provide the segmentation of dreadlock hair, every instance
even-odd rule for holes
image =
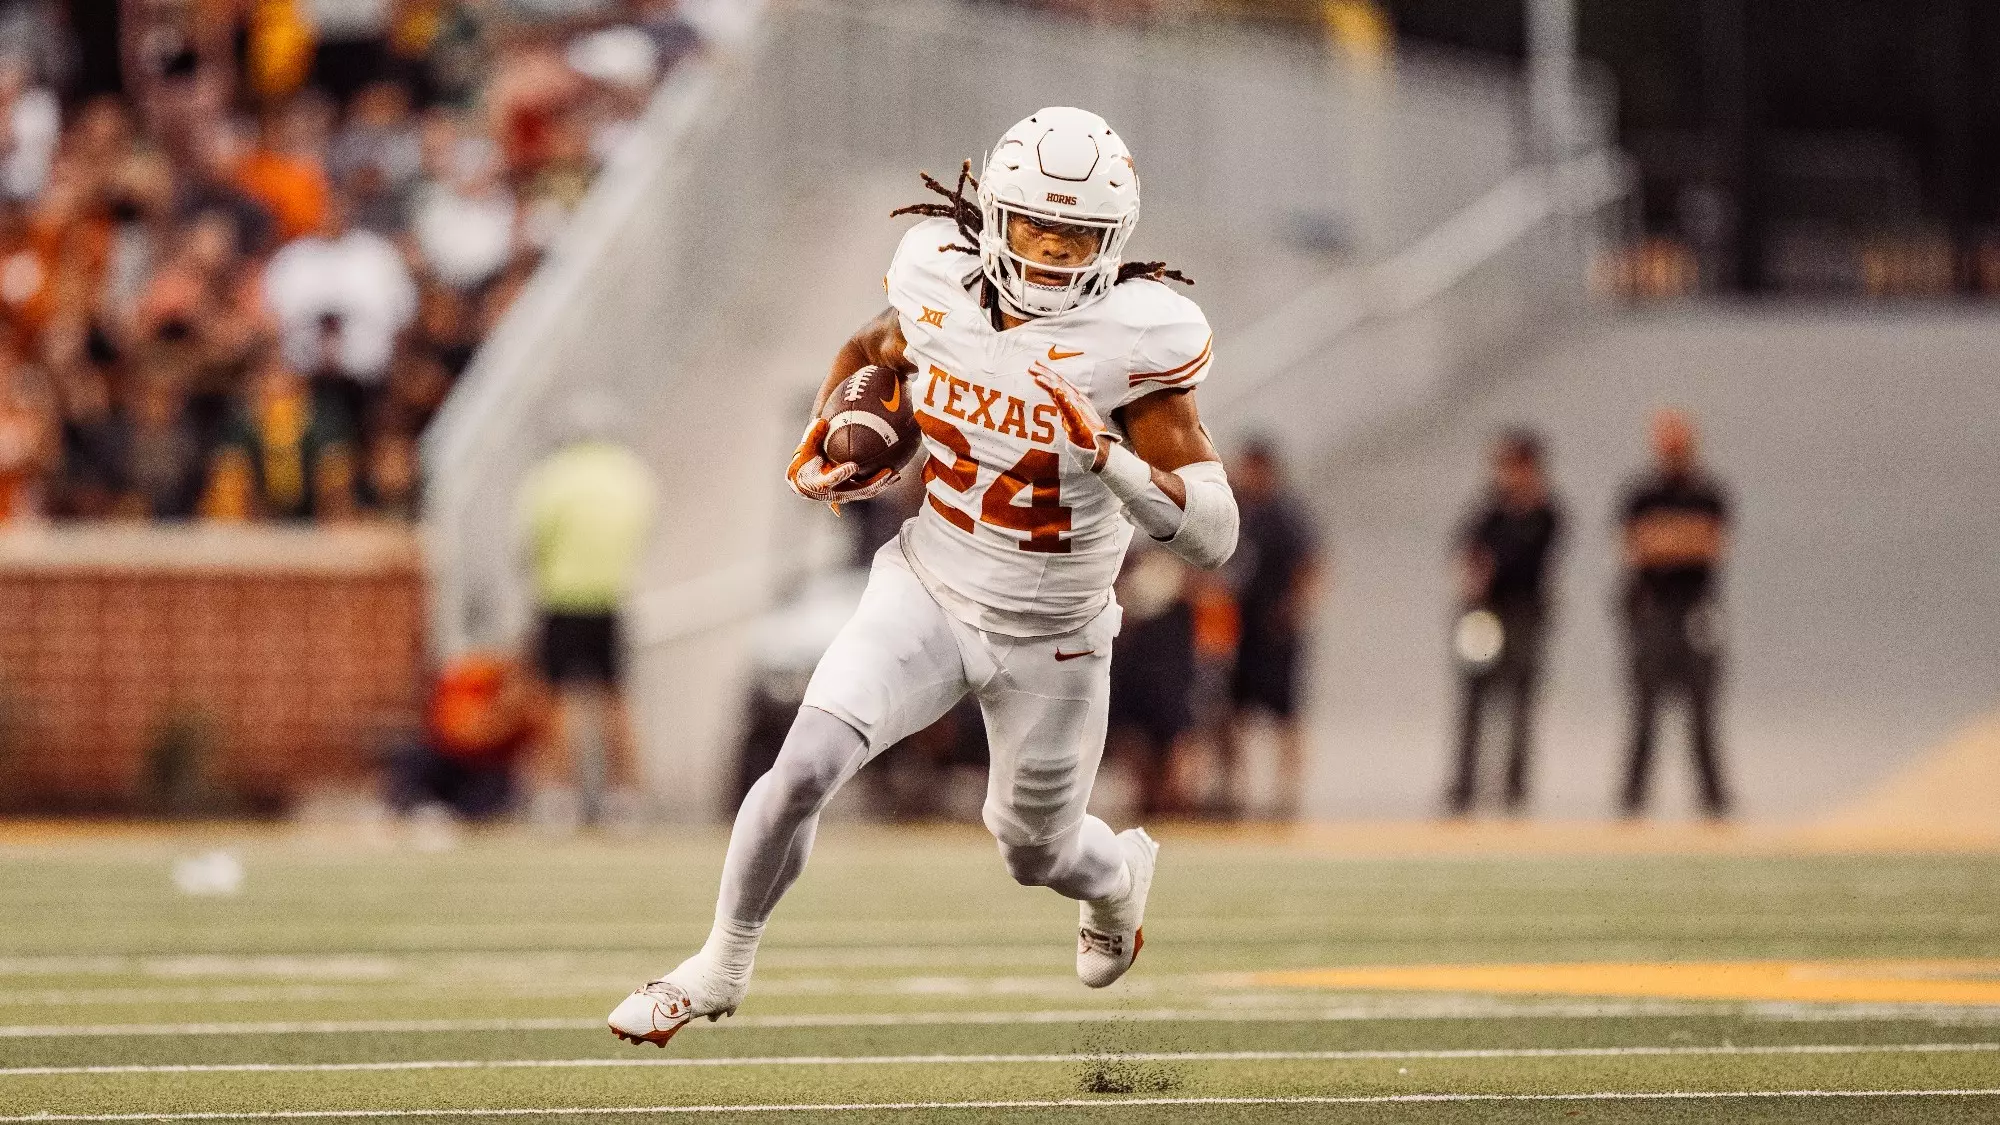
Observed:
[[[911,214],[952,219],[961,238],[970,245],[951,243],[940,246],[940,252],[955,250],[978,256],[977,244],[983,227],[983,216],[975,200],[967,195],[968,186],[976,194],[979,184],[971,172],[970,159],[963,162],[956,186],[949,189],[927,172],[919,173],[926,188],[947,201],[943,203],[922,202],[893,210],[890,214],[895,217]]]
[[[1195,284],[1194,280],[1177,269],[1169,268],[1165,261],[1153,261],[1151,262],[1126,262],[1121,264],[1116,280],[1120,282],[1140,278],[1157,281],[1171,280],[1190,286]]]
[[[949,189],[927,172],[919,172],[926,189],[941,197],[945,202],[922,202],[893,210],[890,216],[917,215],[952,219],[964,244],[954,242],[940,246],[940,252],[955,250],[977,256],[979,238],[983,228],[983,215],[974,196],[968,196],[968,188],[976,195],[979,185],[968,160],[963,162],[956,185]],[[1190,286],[1194,285],[1193,279],[1162,261],[1128,262],[1121,264],[1114,284],[1140,278],[1157,281],[1171,280]]]

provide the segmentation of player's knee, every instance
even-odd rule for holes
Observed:
[[[766,785],[786,813],[799,817],[816,813],[844,781],[865,750],[865,742],[853,728],[828,714],[804,707],[785,742],[776,761],[759,784]]]
[[[1003,844],[1001,848],[1002,854],[1010,875],[1020,884],[1026,886],[1044,886],[1055,873],[1060,858],[1053,850],[1044,846],[1010,846]]]
[[[796,762],[788,762],[781,758],[756,784],[768,793],[774,811],[789,820],[809,816],[818,811],[832,794],[834,785],[824,772]]]
[[[999,848],[1011,876],[1020,884],[1026,886],[1047,886],[1065,870],[1072,850],[1072,838],[1066,834],[1065,838],[1038,844],[1012,844],[1002,841]]]

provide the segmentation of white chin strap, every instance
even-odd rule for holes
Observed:
[[[1018,302],[1022,311],[1038,315],[1051,315],[1067,311],[1078,303],[1083,287],[1079,285],[1049,286],[1035,283],[1023,277],[1019,285],[1020,292]]]

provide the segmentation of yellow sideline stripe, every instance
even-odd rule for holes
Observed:
[[[1663,963],[1580,963],[1489,965],[1424,965],[1321,969],[1253,974],[1256,985],[1361,990],[1420,991],[1818,1002],[2000,1004],[2000,960],[1957,960],[1953,961],[1878,961]]]

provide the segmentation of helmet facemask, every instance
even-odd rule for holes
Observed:
[[[1136,214],[1117,219],[1100,219],[1053,213],[995,199],[985,202],[980,243],[983,270],[1010,311],[1030,317],[1064,313],[1105,294],[1116,279],[1123,246],[1134,224]],[[1087,229],[1097,232],[1097,245],[1088,259],[1079,265],[1049,265],[1017,250],[1011,237],[1016,215],[1035,223]],[[1064,278],[1060,284],[1047,284],[1029,279],[1029,271]]]

